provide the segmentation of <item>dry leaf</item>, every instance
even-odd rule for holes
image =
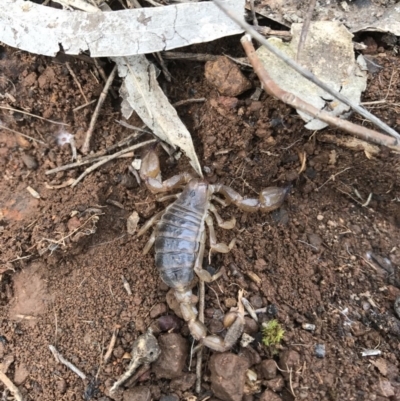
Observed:
[[[241,29],[212,2],[190,2],[166,6],[93,13],[55,9],[22,0],[0,0],[0,41],[10,46],[33,53],[55,57],[61,47],[66,54],[79,54],[88,50],[92,57],[116,57],[157,52],[214,40],[218,38],[241,33]],[[238,14],[244,14],[244,0],[225,0],[224,5]]]
[[[180,119],[174,107],[170,104],[168,99],[160,87],[156,78],[156,71],[154,65],[149,62],[145,56],[140,55],[123,58],[120,57],[112,59],[117,63],[119,76],[124,79],[123,83],[120,90],[120,95],[124,99],[121,108],[123,114],[125,118],[129,118],[134,110],[143,121],[155,135],[175,148],[179,147],[191,161],[192,166],[200,177],[202,177],[202,172],[194,147],[190,133]]]

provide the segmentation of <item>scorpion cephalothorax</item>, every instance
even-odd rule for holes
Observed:
[[[214,350],[223,352],[231,348],[242,334],[244,325],[244,317],[243,308],[239,308],[235,321],[229,328],[224,339],[215,335],[207,336],[207,330],[204,324],[197,319],[197,311],[192,302],[192,291],[190,285],[194,278],[194,272],[203,281],[210,282],[219,277],[220,273],[213,276],[207,271],[202,269],[202,265],[206,239],[205,224],[209,231],[210,252],[228,253],[234,245],[234,240],[228,245],[224,243],[217,243],[211,213],[215,216],[218,225],[226,229],[232,229],[235,224],[235,218],[225,222],[218,213],[211,201],[217,198],[213,195],[219,192],[225,199],[223,203],[227,205],[232,203],[246,212],[269,212],[281,206],[288,191],[287,188],[271,187],[263,190],[258,199],[250,198],[245,199],[230,187],[219,184],[209,184],[203,179],[195,178],[187,172],[177,175],[163,182],[157,179],[160,172],[159,160],[155,151],[151,150],[143,159],[140,174],[151,193],[159,193],[182,187],[183,191],[178,195],[176,200],[164,210],[151,218],[139,231],[138,236],[143,235],[153,224],[157,225],[144,249],[145,255],[154,244],[156,265],[161,275],[162,280],[170,287],[174,289],[176,298],[180,305],[183,318],[188,324],[192,336],[206,346]]]

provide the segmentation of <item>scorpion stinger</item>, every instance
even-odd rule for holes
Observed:
[[[155,248],[155,262],[162,280],[173,289],[184,319],[188,324],[191,333],[194,338],[211,349],[222,352],[231,348],[241,336],[244,326],[244,311],[239,298],[239,307],[234,321],[228,330],[224,339],[216,335],[207,336],[207,330],[204,324],[198,320],[198,313],[193,301],[191,286],[195,272],[204,282],[210,282],[220,277],[221,272],[213,276],[207,271],[202,268],[206,239],[205,226],[208,226],[210,251],[225,253],[229,252],[234,246],[234,239],[229,245],[217,242],[211,214],[213,214],[219,226],[226,229],[232,229],[235,224],[235,218],[225,222],[220,216],[211,201],[217,198],[212,194],[219,193],[224,197],[225,204],[233,203],[242,210],[249,212],[269,212],[281,206],[288,192],[288,188],[268,188],[263,190],[258,199],[244,198],[230,187],[220,184],[210,185],[204,179],[195,178],[190,174],[185,172],[163,181],[159,180],[160,170],[158,157],[155,151],[151,150],[143,159],[140,175],[152,193],[160,193],[183,187],[182,191],[174,202],[147,222],[139,232],[138,236],[143,235],[151,226],[156,225],[155,229],[144,249],[146,254],[154,244]]]

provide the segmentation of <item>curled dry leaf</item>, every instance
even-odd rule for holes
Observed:
[[[331,88],[336,90],[353,102],[359,104],[362,92],[366,89],[366,73],[360,69],[355,59],[352,41],[352,35],[344,26],[337,22],[321,21],[312,23],[301,56],[301,64]],[[259,47],[257,53],[270,77],[283,90],[293,94],[320,110],[324,110],[334,116],[343,116],[351,108],[340,101],[303,77],[270,52],[264,47]],[[284,43],[280,39],[272,38],[268,41],[291,58],[295,60],[302,26],[301,24],[292,24],[292,42]],[[306,128],[312,130],[319,130],[329,125],[301,111],[297,110],[302,119],[307,122]]]
[[[122,112],[125,118],[129,118],[134,110],[146,125],[153,131],[155,135],[175,148],[178,147],[183,151],[190,160],[192,166],[200,177],[202,176],[201,168],[195,151],[190,133],[186,128],[178,116],[174,107],[169,103],[168,99],[160,87],[156,78],[156,73],[155,66],[148,61],[144,55],[139,55],[125,58],[120,57],[112,59],[117,63],[119,76],[124,79],[123,83],[120,90],[120,95],[124,99],[121,106]]]

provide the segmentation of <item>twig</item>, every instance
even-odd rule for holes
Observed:
[[[171,82],[172,78],[172,77],[166,66],[166,65],[162,57],[160,52],[157,52],[153,54],[157,59],[165,77],[168,82]]]
[[[189,61],[196,61],[200,62],[215,61],[217,60],[219,56],[208,54],[193,53],[175,52],[170,51],[168,52],[161,52],[162,57],[166,59],[181,59]]]
[[[105,84],[107,81],[107,77],[104,71],[97,58],[94,58],[94,63],[100,75],[104,82]],[[112,87],[109,90],[113,97],[116,99],[118,98],[118,95]]]
[[[196,372],[196,393],[200,394],[201,390],[202,376],[202,363],[203,347],[200,347],[198,351],[197,350]],[[201,323],[204,323],[204,303],[205,289],[205,285],[203,280],[199,280],[199,311],[198,318]]]
[[[117,338],[119,330],[119,326],[116,326],[114,330],[106,353],[104,357],[104,363],[107,364],[112,354]]]
[[[320,110],[291,93],[283,90],[273,81],[265,69],[257,55],[249,35],[244,35],[241,40],[242,45],[247,55],[253,66],[254,70],[263,84],[266,91],[271,95],[281,100],[285,103],[314,117],[342,130],[350,133],[365,140],[389,147],[398,147],[399,143],[396,138],[392,138],[378,132],[336,117],[323,110]]]
[[[350,101],[344,96],[331,88],[316,77],[311,72],[299,65],[274,46],[272,45],[261,35],[253,28],[242,19],[226,8],[220,0],[213,0],[216,5],[222,10],[235,22],[249,34],[264,46],[277,57],[307,79],[317,85],[340,101],[352,108],[355,111],[370,121],[375,125],[396,139],[396,140],[391,143],[391,146],[398,146],[400,139],[400,134],[362,107]],[[250,42],[250,38],[246,35],[242,40],[242,45],[244,41]]]
[[[101,107],[104,102],[107,95],[108,90],[112,83],[116,74],[117,70],[117,66],[115,65],[108,79],[100,96],[90,123],[88,131],[87,130],[84,143],[81,149],[82,153],[86,154],[89,152],[90,144],[91,137],[94,129],[95,124],[99,115]]]
[[[27,112],[23,110],[16,109],[8,106],[2,106],[1,104],[0,109],[1,109],[13,111],[23,114],[28,115],[35,118],[52,123],[53,124],[65,126],[69,126],[69,124],[59,122],[41,117],[37,115]]]
[[[55,358],[57,362],[64,364],[66,366],[76,374],[83,380],[86,380],[86,375],[81,371],[74,365],[63,357],[57,350],[53,345],[49,345],[49,348]]]
[[[309,8],[307,12],[306,17],[303,24],[298,46],[296,57],[296,62],[300,63],[300,56],[304,46],[306,40],[310,25],[312,17],[313,12],[316,4],[316,0],[311,0],[309,6]]]
[[[76,75],[72,69],[69,62],[66,62],[65,64],[70,73],[74,80],[76,84],[86,103],[88,103],[88,100],[84,93],[82,88],[76,76]]]
[[[142,147],[155,142],[157,140],[153,139],[129,147],[113,154],[111,155],[102,157],[99,161],[88,168],[71,184],[71,187],[75,187],[83,178],[96,169],[107,162],[116,158],[123,154],[128,152]]]
[[[80,161],[61,166],[47,171],[44,173],[47,175],[53,174],[70,169],[84,165],[92,163],[101,159],[107,153],[130,142],[131,140],[139,138],[141,134],[135,133],[130,135],[126,138],[119,142],[107,148],[92,155],[89,155],[81,159]]]
[[[44,145],[48,145],[46,143],[42,141],[29,136],[15,130],[9,128],[0,123],[0,130],[5,130],[11,132],[15,134],[20,135],[26,138],[37,142]]]
[[[73,113],[74,112],[78,111],[96,102],[96,99],[93,100],[84,104],[73,109]]]
[[[256,15],[254,4],[254,0],[250,0],[250,5],[252,16],[253,22],[253,24],[256,28],[258,25],[258,21]]]
[[[353,167],[348,167],[343,170],[337,173],[330,176],[328,180],[324,182],[321,186],[315,189],[316,193],[317,192],[325,185],[330,181],[334,181],[337,176],[352,168]]]
[[[171,104],[175,107],[183,106],[184,105],[194,103],[202,103],[206,101],[206,99],[204,98],[199,98],[197,99],[188,99],[179,101],[173,104]]]
[[[0,370],[0,379],[8,389],[13,395],[16,401],[23,401],[23,399],[22,395],[20,391],[10,379]]]
[[[289,31],[273,30],[271,28],[264,26],[258,26],[254,27],[256,30],[256,31],[265,36],[271,36],[282,37],[282,39],[289,40],[290,40],[292,36],[290,32]]]

